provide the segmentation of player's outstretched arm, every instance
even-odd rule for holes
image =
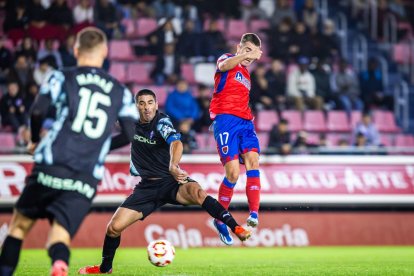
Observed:
[[[260,58],[262,54],[262,52],[259,48],[242,54],[238,54],[234,56],[228,58],[222,61],[218,64],[218,69],[222,72],[228,71],[232,69],[246,59],[256,60],[260,59]]]
[[[125,118],[120,118],[119,121],[121,128],[121,133],[113,137],[111,141],[110,150],[112,150],[120,148],[132,142],[134,134],[135,125],[135,121]]]
[[[180,140],[176,140],[170,143],[170,161],[169,170],[171,174],[178,182],[181,182],[185,181],[188,176],[188,175],[185,171],[181,170],[179,166],[179,162],[181,159],[183,151],[183,145],[181,141]]]
[[[43,122],[47,114],[49,107],[51,103],[51,100],[49,96],[40,94],[37,97],[30,110],[30,122],[31,138],[31,142],[28,147],[28,153],[33,154],[37,144],[40,140],[40,134]]]

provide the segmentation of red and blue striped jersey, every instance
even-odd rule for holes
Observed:
[[[249,96],[251,85],[250,74],[246,67],[239,64],[229,71],[221,72],[218,68],[218,64],[226,59],[235,56],[231,54],[224,54],[217,60],[216,71],[214,78],[215,82],[214,91],[210,107],[210,117],[214,120],[215,116],[221,114],[231,114],[247,120],[252,120],[253,116],[249,104]]]

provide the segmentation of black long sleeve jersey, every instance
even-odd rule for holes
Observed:
[[[134,138],[131,147],[131,154],[130,171],[133,176],[141,176],[143,179],[148,178],[163,178],[171,176],[169,171],[170,153],[170,143],[177,140],[180,140],[181,136],[175,129],[170,119],[167,115],[157,111],[157,112],[153,120],[149,123],[142,123],[138,122],[136,125]]]

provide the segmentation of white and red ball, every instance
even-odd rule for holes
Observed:
[[[174,247],[169,241],[165,240],[153,240],[155,241],[150,242],[147,248],[148,258],[150,262],[154,265],[158,267],[163,267],[168,265],[171,264],[175,256],[175,249]]]

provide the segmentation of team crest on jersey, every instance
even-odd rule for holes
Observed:
[[[251,86],[251,85],[250,81],[246,78],[244,76],[240,71],[238,71],[235,76],[235,80],[236,80],[241,83],[249,90],[250,90]]]
[[[228,146],[226,145],[227,146],[223,146],[222,149],[223,154],[227,154],[228,152]]]

